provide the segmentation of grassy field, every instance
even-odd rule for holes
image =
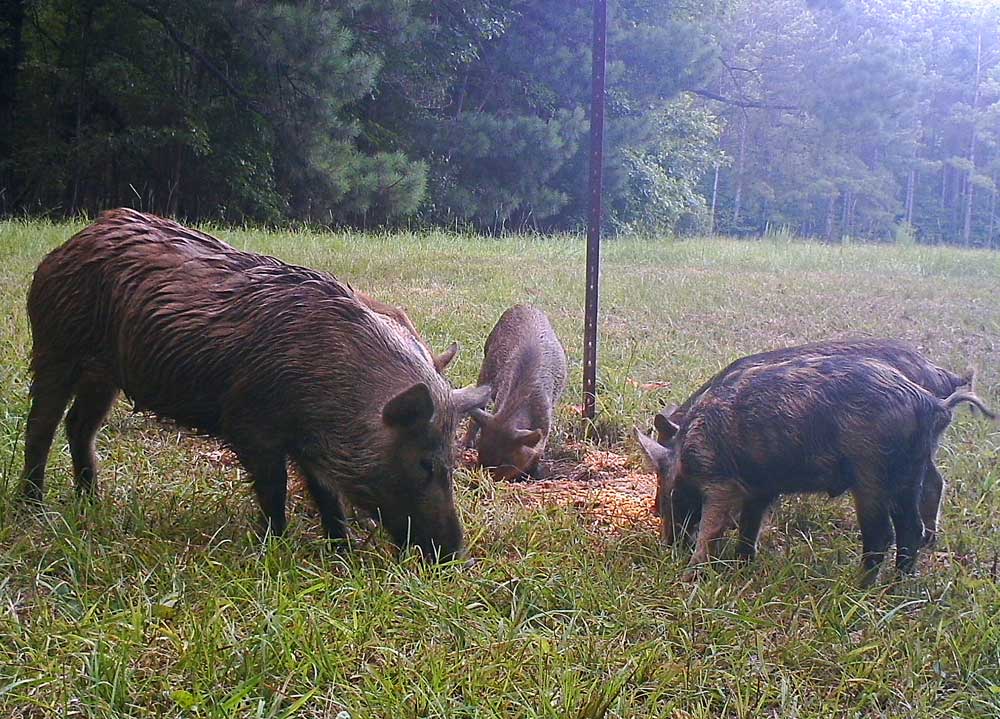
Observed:
[[[949,483],[938,550],[922,556],[917,577],[864,592],[853,587],[861,544],[848,499],[786,501],[763,536],[761,555],[751,567],[712,570],[698,587],[680,582],[685,557],[660,547],[647,526],[609,536],[591,531],[572,510],[525,509],[480,474],[458,471],[456,481],[475,566],[424,566],[410,557],[398,561],[383,542],[346,555],[324,545],[311,507],[296,499],[288,537],[262,544],[253,532],[255,501],[242,473],[212,460],[206,446],[118,406],[98,442],[104,465],[99,499],[90,504],[73,499],[66,446],[58,439],[50,466],[46,513],[20,511],[16,499],[21,431],[27,408],[29,338],[23,304],[32,270],[44,253],[72,233],[69,225],[0,224],[0,717],[541,717],[582,719],[673,717],[1000,717],[1000,430],[962,410],[945,436],[938,463]],[[954,370],[978,366],[981,395],[1000,406],[1000,254],[919,247],[896,248],[714,240],[678,242],[610,241],[604,250],[600,442],[638,458],[624,431],[669,400],[679,402],[706,377],[740,354],[792,343],[861,334],[905,337]],[[516,302],[532,301],[549,312],[571,356],[572,378],[566,404],[579,402],[583,245],[581,238],[483,239],[441,234],[317,234],[219,230],[217,235],[238,246],[330,271],[385,300],[403,304],[435,348],[457,339],[465,348],[449,375],[457,385],[475,380],[484,338],[503,309]],[[579,421],[564,407],[559,442],[580,435]]]

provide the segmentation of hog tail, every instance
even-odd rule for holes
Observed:
[[[993,411],[989,409],[983,401],[973,391],[956,391],[943,401],[946,408],[950,410],[962,403],[968,403],[974,406],[987,417],[996,421],[997,416]]]

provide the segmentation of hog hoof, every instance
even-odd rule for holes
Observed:
[[[681,575],[681,581],[685,583],[698,584],[705,576],[707,567],[703,564],[694,564],[687,567]]]
[[[34,493],[24,492],[21,497],[20,505],[27,509],[41,509],[44,505],[43,499],[41,493]]]
[[[875,568],[873,569],[861,569],[858,574],[857,585],[859,589],[870,589],[875,583],[879,575],[879,568]]]

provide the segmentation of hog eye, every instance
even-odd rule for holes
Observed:
[[[426,480],[429,481],[433,478],[433,472],[434,468],[432,460],[424,458],[420,460],[419,465],[421,469],[426,475]]]

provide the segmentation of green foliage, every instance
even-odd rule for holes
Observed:
[[[705,232],[708,228],[708,208],[699,186],[707,168],[724,162],[724,157],[718,147],[719,125],[717,120],[706,108],[696,107],[691,97],[682,97],[668,104],[651,116],[649,141],[643,147],[622,149],[613,161],[620,171],[610,173],[612,193],[608,203],[609,220],[621,231],[660,234],[674,232],[683,218],[688,234]]]
[[[444,166],[437,167],[435,206],[446,217],[452,216],[487,227],[501,227],[513,218],[520,224],[549,218],[559,212],[568,201],[567,193],[552,183],[553,178],[564,165],[577,154],[586,126],[583,112],[558,110],[548,121],[531,115],[506,116],[485,112],[466,112],[441,129],[434,139],[450,153]]]
[[[801,233],[833,241],[852,236],[888,241],[900,221],[911,225],[918,242],[942,241],[994,246],[1000,239],[994,177],[997,171],[1000,91],[990,80],[1000,69],[1000,13],[995,6],[974,7],[962,2],[915,2],[895,7],[869,0],[820,3],[791,0],[768,3],[745,0],[730,5],[713,26],[722,51],[722,68],[711,84],[734,102],[724,113],[723,149],[734,160],[722,177],[717,226],[728,232],[762,232],[771,224],[788,224]]]
[[[440,221],[463,220],[491,230],[502,227],[575,228],[586,222],[588,200],[586,181],[589,163],[588,115],[590,100],[591,3],[584,0],[507,3],[505,32],[483,46],[475,61],[466,68],[445,112],[428,121],[427,143],[415,151],[431,158],[429,216]],[[703,136],[714,123],[707,111],[674,99],[687,83],[698,82],[711,66],[712,49],[701,30],[646,2],[633,0],[614,5],[610,22],[606,152],[608,206],[614,208],[609,222],[616,226],[670,227],[684,209],[694,212],[704,202],[691,190],[705,167],[689,168],[703,152]],[[664,178],[670,163],[676,163],[684,176]],[[650,192],[656,193],[654,207],[644,208]]]
[[[333,224],[383,224],[418,214],[427,221],[471,223],[485,229],[526,226],[573,227],[585,216],[586,131],[590,96],[590,2],[487,0],[457,5],[422,1],[386,1],[242,3],[229,0],[148,2],[144,0],[33,0],[22,23],[8,33],[24,41],[24,62],[0,68],[0,78],[16,77],[15,150],[0,172],[8,209],[77,213],[125,203],[173,215],[273,222],[297,218]],[[684,7],[676,7],[677,19],[657,4],[633,0],[615,6],[611,47],[609,156],[639,158],[654,174],[657,210],[640,217],[635,182],[612,184],[608,190],[624,221],[669,226],[681,205],[699,208],[688,178],[664,178],[664,156],[684,143],[682,122],[671,128],[663,120],[664,112],[688,113],[695,126],[710,122],[687,104],[666,105],[689,82],[696,82],[709,69],[713,50]]]
[[[0,213],[90,214],[123,203],[171,215],[276,224],[299,220],[333,225],[457,224],[495,233],[507,229],[576,230],[588,217],[591,2],[587,0],[387,0],[244,2],[233,0],[13,0],[0,9]],[[852,238],[892,242],[900,222],[909,225],[917,242],[1000,246],[1000,9],[956,0],[917,0],[896,6],[876,0],[739,0],[717,3],[622,0],[609,6],[605,163],[607,226],[617,232],[766,234],[775,225],[831,242]]]
[[[243,4],[220,0],[202,3],[170,2],[145,5],[141,2],[39,0],[31,4],[23,30],[27,56],[20,72],[14,176],[24,185],[18,203],[43,210],[90,211],[125,203],[173,214],[276,221],[293,218],[331,221],[373,215],[383,219],[414,212],[423,195],[425,169],[422,163],[394,152],[362,150],[353,106],[373,90],[381,69],[381,59],[364,49],[341,11],[324,2]]]

